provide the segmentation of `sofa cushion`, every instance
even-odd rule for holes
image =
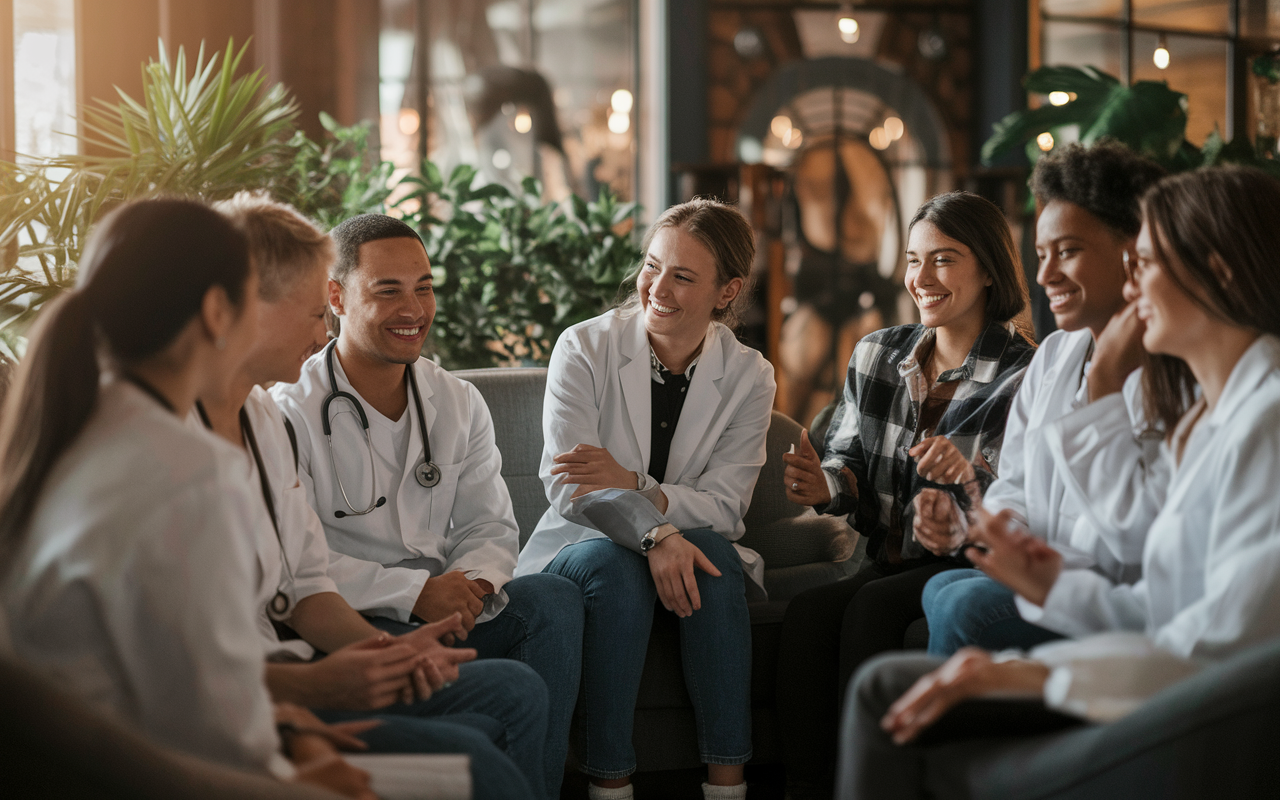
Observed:
[[[549,505],[538,473],[542,452],[542,412],[547,370],[543,368],[503,368],[456,371],[453,375],[476,386],[489,408],[493,420],[496,442],[502,457],[501,474],[508,487],[520,533],[520,547],[524,545]]]

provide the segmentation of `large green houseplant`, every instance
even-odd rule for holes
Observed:
[[[565,327],[600,312],[616,295],[621,279],[640,257],[630,232],[634,204],[617,202],[607,192],[594,204],[573,196],[564,203],[544,203],[537,183],[527,180],[517,193],[495,184],[479,185],[475,170],[463,165],[444,178],[434,164],[423,162],[420,176],[396,177],[392,165],[368,153],[369,123],[344,128],[322,114],[326,135],[317,143],[296,128],[297,106],[280,85],[266,87],[261,70],[236,77],[246,48],[230,44],[221,58],[200,52],[190,73],[182,49],[171,63],[164,53],[144,67],[141,101],[121,93],[117,103],[98,102],[81,113],[81,155],[0,164],[0,354],[18,352],[19,334],[46,301],[71,285],[89,227],[113,205],[127,199],[163,193],[222,199],[244,189],[261,189],[293,204],[327,227],[357,213],[380,212],[401,216],[420,231],[437,268],[440,306],[431,348],[448,368],[545,362],[556,337]]]
[[[1032,164],[1044,154],[1035,139],[1047,131],[1060,141],[1062,129],[1075,125],[1081,142],[1088,145],[1104,138],[1114,139],[1153,159],[1172,172],[1225,163],[1248,163],[1280,176],[1280,163],[1256,157],[1254,150],[1242,136],[1226,143],[1216,129],[1200,148],[1185,139],[1187,98],[1163,82],[1139,81],[1128,87],[1113,76],[1091,67],[1051,66],[1032,71],[1023,82],[1029,93],[1043,95],[1061,91],[1073,99],[1061,105],[1046,104],[1037,108],[1011,113],[995,125],[992,136],[982,145],[981,158],[987,164],[1019,147],[1023,148]]]

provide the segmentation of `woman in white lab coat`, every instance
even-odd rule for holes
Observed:
[[[1268,214],[1280,205],[1280,182],[1256,170],[1227,166],[1167,178],[1147,194],[1134,274],[1139,288],[1138,315],[1145,324],[1143,344],[1147,351],[1180,359],[1193,375],[1201,394],[1181,418],[1163,447],[1173,471],[1162,509],[1147,534],[1142,577],[1135,585],[1115,584],[1092,570],[1063,568],[1061,556],[1041,540],[1011,528],[1009,512],[991,517],[972,534],[989,552],[970,555],[979,567],[1017,592],[1024,617],[1073,638],[1120,631],[1141,632],[1155,648],[1182,659],[1217,661],[1280,633],[1280,505],[1275,501],[1274,476],[1280,468],[1280,283],[1273,261],[1280,246],[1280,232]],[[1087,709],[1097,696],[1123,705],[1126,694],[1149,695],[1150,685],[1122,686],[1130,670],[1094,670],[1070,692],[1071,675],[1049,682],[1050,663],[1071,665],[1071,647],[1089,650],[1092,642],[1051,644],[1053,658],[994,662],[980,651],[962,650],[946,665],[924,677],[891,708],[882,722],[887,735],[908,741],[961,699],[987,694],[1065,695],[1064,709]],[[845,752],[858,766],[847,771],[847,798],[875,791],[875,776],[902,765],[895,760],[858,758],[866,743],[854,740]],[[1150,662],[1150,653],[1131,647],[1135,660]]]
[[[540,472],[551,504],[520,556],[517,574],[545,571],[570,577],[583,589],[586,606],[582,690],[587,740],[577,757],[592,780],[591,797],[628,797],[636,759],[631,744],[632,721],[656,600],[680,617],[683,664],[697,720],[701,759],[709,765],[708,797],[745,797],[741,766],[750,758],[750,632],[746,603],[747,586],[760,588],[763,565],[757,554],[733,544],[744,532],[743,520],[762,464],[775,388],[771,367],[759,353],[739,343],[729,328],[743,299],[754,252],[751,226],[734,207],[701,198],[666,210],[648,233],[634,297],[618,308],[566,330],[553,350],[544,405],[544,450]],[[617,496],[629,519],[600,531],[583,513],[582,501]]]
[[[0,563],[4,564],[2,603],[16,658],[60,680],[75,693],[162,744],[241,769],[294,777],[295,769],[281,754],[272,707],[263,679],[263,651],[254,620],[251,510],[262,506],[251,493],[247,461],[224,442],[183,422],[198,393],[219,385],[238,368],[253,337],[257,287],[244,238],[223,217],[199,202],[149,199],[125,205],[98,224],[81,261],[77,286],[45,308],[0,421]],[[334,761],[332,747],[311,733],[292,741],[300,778],[367,798],[367,776]],[[315,720],[304,713],[288,717],[292,722]]]

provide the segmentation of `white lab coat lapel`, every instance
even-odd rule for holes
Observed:
[[[650,349],[643,323],[643,315],[638,313],[631,316],[620,349],[624,359],[619,369],[619,378],[623,391],[623,397],[644,470],[648,471],[651,452],[652,399],[650,386],[651,376]]]
[[[423,459],[423,437],[412,388],[406,385],[408,404],[406,411],[409,416],[409,437],[405,468],[396,492],[402,537],[408,549],[418,552],[412,543],[414,537],[404,532],[426,530],[429,526],[432,500],[435,492],[423,488],[417,483],[416,468]],[[435,391],[419,367],[419,362],[413,366],[422,403],[423,420],[429,433],[437,414],[436,408],[432,400]],[[438,459],[439,455],[433,452],[433,458]]]
[[[673,438],[665,474],[665,483],[677,483],[682,477],[696,448],[707,439],[707,430],[720,406],[721,394],[719,390],[719,383],[724,374],[724,352],[715,340],[714,326],[709,326],[700,357]]]
[[[1272,370],[1276,369],[1275,350],[1276,338],[1263,336],[1246,351],[1230,375],[1216,406],[1192,433],[1180,464],[1175,467],[1174,480],[1164,504],[1165,508],[1178,509],[1186,495],[1205,480],[1196,476],[1207,463],[1207,455],[1218,451],[1212,445],[1219,431],[1227,429],[1245,404],[1253,397]]]

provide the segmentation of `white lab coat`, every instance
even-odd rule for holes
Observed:
[[[300,600],[322,592],[338,592],[338,588],[328,574],[330,555],[323,528],[298,477],[292,448],[280,411],[267,391],[255,386],[246,400],[245,409],[253,429],[268,476],[279,526],[279,536],[264,515],[265,526],[259,526],[254,542],[260,578],[255,596],[259,628],[271,658],[289,655],[308,661],[314,654],[314,649],[300,638],[281,642],[271,621],[273,617],[287,623]],[[290,602],[284,616],[273,615],[267,608],[278,592],[283,592]],[[254,487],[261,488],[255,468],[253,479]],[[260,490],[256,498],[262,503]],[[282,546],[286,559],[281,558]]]
[[[1133,585],[1116,585],[1097,573],[1076,569],[1063,570],[1041,609],[1018,597],[1019,609],[1027,620],[1072,637],[1113,630],[1143,631],[1159,648],[1182,657],[1220,659],[1280,633],[1280,510],[1275,491],[1275,476],[1280,473],[1280,339],[1264,334],[1248,349],[1235,366],[1214,410],[1201,420],[1188,438],[1181,463],[1174,468],[1163,507],[1151,526],[1144,551],[1142,579]]]
[[[409,421],[408,451],[403,463],[396,453],[390,428],[393,424],[362,399],[375,454],[378,495],[387,497],[387,504],[365,515],[334,516],[335,510],[349,511],[339,490],[321,422],[322,403],[331,390],[322,352],[307,360],[298,383],[272,387],[273,397],[298,434],[299,477],[322,524],[331,552],[329,575],[346,601],[357,610],[407,622],[427,578],[461,570],[470,578],[488,580],[498,592],[487,600],[477,623],[494,618],[508,603],[502,587],[511,580],[518,548],[518,530],[508,490],[500,475],[501,457],[496,445],[490,413],[477,389],[428,360],[420,358],[414,366],[434,461],[442,472],[439,484],[427,490],[417,483],[413,469],[423,458],[422,434],[412,394],[406,385]],[[345,491],[357,509],[367,506],[371,496],[369,454],[358,418],[350,403],[337,401],[330,406],[333,452]],[[334,365],[339,389],[360,398],[347,379],[335,352]]]
[[[253,597],[255,564],[249,545],[261,503],[249,481],[249,458],[207,432],[192,429],[131,383],[107,381],[85,427],[48,476],[27,531],[27,537],[3,586],[3,606],[16,656],[36,670],[52,676],[97,707],[135,727],[157,743],[241,769],[291,776],[293,768],[281,757],[265,680],[264,649],[256,630]]]
[[[1147,426],[1142,410],[1141,371],[1135,372],[1126,382],[1124,392],[1089,404],[1084,372],[1093,341],[1090,331],[1054,332],[1041,344],[1032,360],[1010,410],[1003,441],[999,474],[982,501],[989,511],[1011,510],[1027,523],[1029,530],[1059,550],[1069,566],[1094,569],[1114,582],[1133,582],[1140,573],[1142,541],[1159,508],[1159,438],[1143,434]],[[1081,448],[1091,444],[1094,461],[1100,468],[1094,471],[1086,496],[1070,478],[1068,460]],[[1126,511],[1108,516],[1109,525],[1101,525],[1096,516],[1086,513],[1086,498],[1099,502],[1104,491],[1109,507]],[[1088,436],[1090,421],[1101,407],[1115,413],[1106,437]],[[1076,438],[1064,445],[1063,425],[1069,425]]]
[[[571,510],[570,499],[577,486],[563,483],[550,473],[554,456],[583,443],[606,448],[622,467],[645,474],[649,465],[651,437],[651,351],[641,314],[632,310],[614,310],[565,330],[552,353],[543,410],[544,450],[539,470],[550,504],[520,555],[517,575],[539,573],[566,544],[604,536]],[[772,366],[756,351],[741,344],[724,325],[711,323],[672,441],[662,489],[669,502],[666,518],[679,529],[710,528],[735,543],[745,532],[743,520],[766,455],[765,445],[775,391]],[[746,576],[763,592],[763,561],[756,552],[736,544]]]

